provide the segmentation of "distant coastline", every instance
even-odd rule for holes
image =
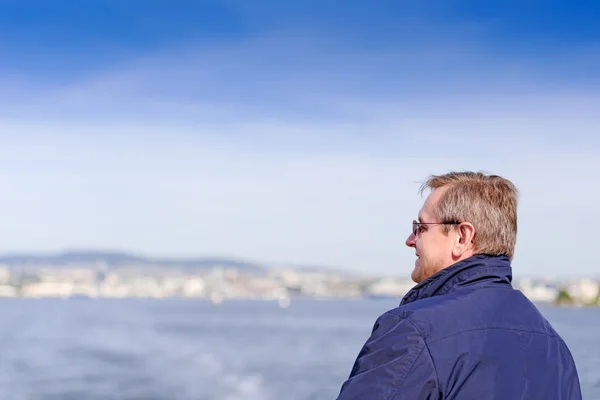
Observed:
[[[341,270],[315,266],[307,267],[286,264],[274,265],[226,257],[168,258],[155,258],[137,255],[125,252],[76,250],[53,253],[18,253],[0,255],[0,297],[67,298],[163,298],[174,297],[205,298],[217,303],[230,299],[276,299],[284,304],[295,297],[330,298],[400,298],[413,287],[414,283],[408,277],[362,275]],[[600,282],[589,278],[569,280],[549,280],[522,278],[513,281],[513,286],[521,291],[532,301],[559,306],[590,307],[600,306]]]

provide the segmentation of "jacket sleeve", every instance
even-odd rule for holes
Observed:
[[[436,373],[427,348],[421,335],[412,322],[395,314],[387,313],[378,318],[368,339],[360,351],[354,364],[349,377],[343,384],[337,400],[401,400],[408,399],[415,400],[436,399],[440,398]]]

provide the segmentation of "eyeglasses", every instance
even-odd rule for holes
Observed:
[[[412,232],[415,237],[419,235],[419,234],[423,232],[422,225],[457,225],[461,223],[457,221],[446,222],[434,223],[424,223],[413,220],[412,225]]]

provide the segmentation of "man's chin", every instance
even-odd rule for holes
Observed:
[[[415,266],[411,274],[411,278],[413,282],[418,283],[419,283],[423,280],[422,276],[421,269],[418,265],[418,261],[420,260],[418,260],[415,262]]]

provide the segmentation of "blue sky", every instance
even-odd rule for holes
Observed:
[[[336,2],[148,1],[119,2],[110,0],[54,4],[38,1],[0,1],[0,183],[4,189],[0,201],[0,251],[55,250],[86,247],[130,250],[155,255],[225,255],[265,261],[330,265],[359,271],[409,276],[415,253],[402,244],[423,199],[416,194],[420,183],[427,175],[457,169],[473,169],[502,174],[515,181],[521,191],[519,240],[515,263],[516,273],[531,275],[576,275],[597,274],[591,251],[596,246],[600,163],[600,25],[600,5],[593,2],[515,2],[425,1]]]

